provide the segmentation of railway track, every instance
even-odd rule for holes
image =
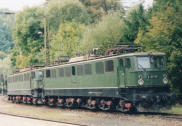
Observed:
[[[37,120],[44,121],[57,123],[62,124],[67,124],[75,126],[86,126],[88,125],[84,125],[72,123],[60,121],[53,120],[38,118],[34,117],[26,116],[19,115],[6,113],[2,112],[0,112],[1,115],[6,115],[15,117],[19,117],[24,118]]]
[[[182,114],[173,114],[167,113],[155,112],[151,112],[135,113],[123,113],[116,111],[100,111],[102,110],[98,111],[97,110],[94,112],[109,114],[113,114],[113,115],[117,114],[121,114],[131,116],[143,115],[146,116],[157,116],[162,119],[166,119],[177,120],[181,122],[182,122]],[[0,112],[0,114],[4,114],[7,115],[20,117],[25,118],[34,119],[38,120],[47,121],[59,123],[63,123],[68,124],[80,126],[85,126],[87,125],[83,125],[71,123],[59,121],[52,120],[46,119],[37,118],[26,116],[24,116],[12,114]],[[87,111],[87,112],[91,110],[85,109],[81,109],[82,112],[83,111]],[[6,102],[9,103],[7,100],[7,98],[5,98],[2,100]],[[79,110],[80,110],[80,109],[76,109]]]
[[[160,115],[161,117],[169,119],[173,119],[178,120],[182,122],[182,114],[166,114],[168,113]]]
[[[169,116],[165,116],[165,118],[177,119],[182,121],[182,115],[177,115],[179,116],[175,115],[171,115]]]
[[[146,112],[144,113],[134,113],[137,115],[142,115],[142,114],[146,116],[159,116],[160,118],[167,119],[175,119],[182,122],[182,114],[175,114],[167,113],[153,112]]]

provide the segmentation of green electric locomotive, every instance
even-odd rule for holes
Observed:
[[[140,52],[136,53],[133,53],[107,57],[87,59],[81,61],[69,62],[64,64],[36,69],[33,69],[26,71],[13,74],[8,77],[8,92],[9,100],[14,102],[18,102],[38,104],[44,104],[71,107],[85,107],[91,109],[100,109],[105,110],[116,109],[123,112],[128,111],[135,110],[140,111],[159,110],[160,108],[169,107],[171,106],[173,97],[169,90],[168,80],[166,60],[165,54],[161,53]]]

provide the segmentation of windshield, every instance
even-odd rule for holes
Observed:
[[[152,67],[150,65],[150,58],[148,57],[137,57],[138,68],[145,69]]]
[[[38,75],[41,79],[43,76],[43,72],[42,71],[38,71]]]
[[[154,66],[154,68],[160,68],[165,66],[165,64],[164,57],[160,56],[153,56],[152,58],[151,56],[151,61],[153,62],[151,62]]]

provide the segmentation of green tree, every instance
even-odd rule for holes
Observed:
[[[120,3],[116,0],[80,0],[85,6],[88,12],[91,17],[91,23],[94,23],[99,21],[103,18],[101,17],[104,16],[112,12],[116,12],[116,11],[120,13],[120,15],[124,15],[124,10],[121,4],[122,3]]]
[[[182,1],[178,0],[170,1],[171,0],[166,0],[162,2],[158,0],[157,0],[154,6],[154,11],[153,9],[152,17],[150,20],[150,24],[147,28],[147,32],[143,32],[141,31],[138,35],[136,42],[137,43],[145,47],[145,50],[149,50],[156,51],[165,52],[167,55],[169,61],[168,65],[169,69],[169,75],[171,84],[174,89],[178,89],[178,91],[182,93],[182,88],[180,80],[182,77],[181,71],[182,67],[181,63],[182,61],[182,55],[181,57],[182,49],[182,35],[181,37],[182,31]],[[156,6],[159,6],[160,4],[160,9],[157,9]]]
[[[169,58],[169,62],[170,61],[168,65],[169,70],[170,82],[173,90],[177,95],[182,94],[182,87],[181,82],[182,74],[181,76],[182,72],[182,64],[181,66],[182,60],[182,55],[181,57],[182,51],[180,50],[174,50],[171,54]]]
[[[7,57],[7,54],[3,52],[0,51],[0,59],[5,59],[3,58]]]
[[[71,57],[76,56],[76,54],[78,51],[80,43],[80,39],[82,38],[82,34],[85,26],[83,24],[79,24],[73,21],[74,22],[70,22],[66,23],[60,25],[58,33],[55,35],[53,41],[51,43],[51,59],[54,60],[62,56],[66,56]]]
[[[125,19],[124,17],[124,22],[125,26],[124,24],[123,36],[122,36],[120,41],[123,43],[123,42],[128,43],[134,43],[134,42],[137,37],[139,31],[141,30],[145,31],[146,27],[149,23],[148,22],[148,18],[149,18],[146,11],[142,5],[139,5],[133,8],[127,13]]]
[[[15,62],[26,61],[26,63],[19,63],[22,64],[31,65],[33,64],[42,62],[38,56],[42,50],[43,46],[43,38],[39,33],[43,32],[43,25],[42,20],[43,14],[42,10],[36,7],[32,7],[34,8],[27,8],[20,12],[16,15],[16,26],[14,32],[14,43],[16,48],[14,48],[13,55],[10,56],[16,56],[10,58]],[[26,60],[22,60],[19,58],[14,58],[18,56],[22,56],[26,57]],[[14,66],[17,63],[13,63]],[[16,50],[17,49],[19,50]],[[19,60],[21,61],[18,61]]]
[[[123,23],[118,13],[114,13],[114,14],[103,17],[102,21],[95,25],[96,26],[91,26],[87,28],[87,29],[83,35],[83,39],[81,41],[81,47],[80,47],[83,52],[83,54],[88,53],[88,51],[93,49],[94,48],[99,48],[103,51],[104,51],[108,48],[112,47],[118,43],[119,43],[120,40],[123,33],[122,31]]]
[[[7,55],[7,57],[3,59],[0,59],[0,74],[2,74],[6,75],[11,73],[11,64],[10,59]]]
[[[82,3],[77,0],[60,0],[62,1],[55,0],[51,0],[48,2],[46,15],[48,19],[48,24],[50,28],[51,35],[55,35],[59,28],[60,23],[72,22],[74,20],[76,22],[84,24],[89,24],[90,20],[90,18],[88,14],[86,9]]]
[[[16,56],[20,55],[19,50],[16,44],[15,45],[11,51],[10,55],[11,65],[11,66],[16,67]]]
[[[14,15],[7,15],[2,13],[10,10],[4,9],[0,9],[0,25],[1,23],[0,28],[0,51],[7,53],[10,53],[10,51],[13,46],[12,33],[12,29],[15,25]]]
[[[64,26],[65,24],[67,28],[69,24],[71,28],[72,26],[72,22],[79,25],[80,24],[88,25],[90,22],[90,17],[85,7],[82,3],[77,0],[60,0],[62,1],[56,0],[49,0],[47,4],[47,9],[45,13],[47,18],[48,32],[48,43],[52,44],[51,45],[51,48],[57,46],[58,43],[55,42],[55,35],[58,38],[60,30],[59,29],[59,28]],[[53,56],[54,58],[53,54],[55,54],[56,59],[58,55],[62,55],[62,53],[60,54],[58,54],[58,52],[53,53],[53,51],[54,49],[50,49],[52,54],[51,53],[52,57],[51,59],[54,59]],[[68,48],[67,48],[66,52],[70,52],[72,50]],[[72,56],[74,54],[69,54],[69,56]],[[67,38],[67,36],[65,36],[65,41]],[[56,45],[52,45],[55,44],[57,44]],[[72,41],[74,41],[73,39]]]

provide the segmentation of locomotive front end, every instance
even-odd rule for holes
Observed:
[[[136,68],[138,77],[137,78],[137,82],[138,92],[133,94],[133,95],[137,108],[138,111],[157,111],[161,109],[159,108],[165,108],[163,107],[170,108],[173,103],[174,96],[171,92],[170,94],[170,88],[168,82],[168,77],[167,70],[166,59],[165,55],[161,53],[151,54],[150,53],[147,55],[142,55],[136,56]]]
[[[136,57],[136,70],[138,74],[138,85],[141,86],[143,85],[144,87],[153,86],[168,86],[168,80],[167,71],[166,60],[165,56],[161,54],[162,55],[157,54],[159,55],[137,56]]]
[[[125,58],[125,65],[124,63],[125,68],[124,72],[125,76],[125,87],[126,85],[125,91],[121,91],[124,92],[129,96],[127,96],[130,102],[131,101],[136,110],[141,112],[150,111],[158,111],[162,108],[170,108],[171,106],[174,102],[174,96],[170,91],[170,87],[168,83],[168,80],[167,67],[165,54],[161,53],[138,53],[131,56],[129,56]],[[127,65],[130,64],[129,66]]]

